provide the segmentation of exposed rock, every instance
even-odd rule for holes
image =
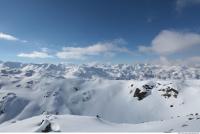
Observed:
[[[4,84],[0,83],[0,90],[2,88]]]
[[[27,84],[33,84],[33,81],[28,81]]]
[[[192,120],[194,118],[188,118],[188,120]]]
[[[187,124],[183,124],[182,127],[184,127],[189,126]]]
[[[164,96],[165,98],[169,98],[172,97],[177,98],[179,92],[173,88],[172,88],[168,86],[166,89],[161,89],[157,90],[160,91],[165,92],[161,95]]]
[[[16,87],[21,87],[20,83],[19,85],[16,85]]]
[[[33,75],[35,72],[32,70],[28,70],[27,72],[26,70],[25,76],[29,77]]]
[[[40,125],[40,129],[39,127],[38,132],[52,132],[51,123],[49,120],[45,119],[46,120],[42,120],[42,122],[38,125]]]
[[[12,69],[14,70],[1,70],[1,73],[4,74],[8,75],[9,74],[20,74],[21,72],[22,71],[18,70]]]
[[[160,85],[162,84],[158,83],[156,84]]]
[[[152,85],[148,85],[147,84],[143,85],[143,88],[146,89],[153,89],[154,86]]]
[[[14,80],[16,81],[12,81],[12,83],[16,83],[20,81],[21,80]]]
[[[72,88],[76,91],[79,91],[79,88],[76,87]]]
[[[134,93],[133,97],[137,97],[139,99],[137,100],[142,100],[143,99],[149,95],[151,94],[151,90],[155,87],[155,83],[151,81],[149,82],[146,84],[145,84],[139,88],[136,88]],[[131,94],[133,91],[132,89],[129,93]]]
[[[137,97],[139,101],[140,100],[141,100],[145,98],[147,94],[147,92],[143,91],[142,91],[138,88],[136,88],[135,92],[133,97]]]
[[[41,131],[43,132],[51,132],[52,131],[50,122],[45,128],[45,129]]]

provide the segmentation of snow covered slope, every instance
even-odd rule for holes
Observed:
[[[56,121],[55,129],[51,131],[61,131],[159,131],[163,132],[168,131],[199,131],[200,127],[194,128],[199,122],[200,107],[198,107],[200,102],[200,67],[180,67],[174,66],[170,67],[147,65],[97,65],[93,66],[85,65],[78,66],[72,65],[34,64],[25,64],[9,62],[0,63],[0,131],[41,131],[46,128],[51,128],[49,125],[50,119],[43,119],[52,114],[53,121]],[[80,122],[86,122],[90,123],[92,127],[83,126],[86,124]],[[97,120],[96,115],[100,117],[101,121]],[[66,120],[72,121],[67,123],[63,123]],[[78,125],[82,129],[77,129]],[[23,130],[19,129],[23,126]]]
[[[0,126],[0,131],[3,132],[78,132],[131,132],[199,132],[200,130],[199,124],[200,122],[200,116],[196,116],[198,115],[187,117],[187,116],[174,119],[164,120],[165,121],[159,120],[161,121],[148,122],[137,124],[118,124],[109,122],[104,120],[100,118],[100,119],[93,117],[82,116],[64,115],[55,115],[53,116],[49,115],[47,116],[41,115],[24,120],[11,123],[4,124]]]

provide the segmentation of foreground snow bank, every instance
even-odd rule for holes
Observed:
[[[196,132],[200,131],[199,122],[200,124],[200,116],[196,115],[187,115],[183,117],[178,117],[176,118],[163,121],[158,121],[150,122],[135,124],[118,124],[109,122],[104,120],[100,118],[83,116],[65,115],[55,115],[49,116],[42,115],[38,116],[8,124],[4,124],[0,125],[0,132]]]

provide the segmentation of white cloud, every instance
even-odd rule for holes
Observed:
[[[93,56],[103,54],[107,56],[114,56],[116,52],[117,53],[131,53],[128,49],[120,45],[125,43],[124,40],[120,39],[109,42],[100,42],[90,46],[84,47],[64,47],[61,52],[57,52],[56,56],[59,58],[64,59],[76,59],[80,60],[81,59],[85,59],[89,57],[87,56]]]
[[[43,52],[36,51],[34,51],[30,53],[21,53],[16,56],[20,57],[31,58],[51,58],[52,56],[48,54],[49,53],[42,51]]]
[[[142,52],[154,52],[161,55],[168,55],[176,53],[193,47],[199,45],[200,45],[200,34],[195,33],[181,32],[174,31],[168,30],[163,30],[152,40],[151,45],[150,47],[143,46],[139,46],[139,51]]]
[[[150,47],[140,45],[138,48],[139,52],[152,52],[152,48]]]
[[[18,41],[23,43],[27,43],[29,41],[25,40],[22,40],[10,34],[5,33],[1,32],[0,33],[0,40],[14,41]]]
[[[187,62],[189,64],[195,64],[199,63],[200,65],[200,56],[192,56],[194,57],[190,57],[184,61]]]
[[[176,62],[177,64],[177,60],[172,59],[174,60],[170,59],[168,59],[168,58],[164,56],[159,56],[161,57],[158,57],[154,59],[150,60],[152,61],[147,61],[147,63],[161,65],[169,65],[167,66],[171,65],[175,65]],[[179,61],[178,63],[180,63]]]
[[[19,39],[11,35],[4,33],[0,32],[0,40],[4,40],[15,41],[19,40]]]
[[[151,64],[154,63],[152,64],[166,65],[170,66],[177,65],[175,66],[184,65],[190,65],[188,66],[192,65],[190,66],[198,65],[199,67],[200,63],[200,56],[194,56],[182,58],[176,59],[172,59],[165,57],[162,56],[158,58],[147,62]]]
[[[176,3],[176,9],[177,11],[181,11],[182,9],[187,7],[190,6],[200,4],[200,0],[177,0]]]

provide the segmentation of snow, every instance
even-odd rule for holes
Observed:
[[[44,115],[39,115],[41,116],[36,116],[31,118],[20,121],[18,121],[15,123],[11,123],[6,125],[0,126],[0,131],[3,132],[41,132],[50,124],[51,124],[51,128],[50,132],[178,132],[182,131],[187,132],[196,132],[200,131],[200,129],[198,125],[200,123],[199,116],[193,116],[193,120],[189,120],[187,116],[178,118],[161,121],[148,122],[136,124],[127,124],[125,123],[121,124],[113,123],[94,117],[83,116],[65,115],[49,115],[51,116],[47,117]]]
[[[30,132],[53,131],[57,132],[61,131],[69,132],[73,131],[80,132],[87,132],[91,131],[96,132],[120,132],[144,132],[199,131],[200,127],[198,127],[200,110],[199,106],[200,100],[200,68],[197,66],[162,66],[146,64],[126,65],[122,64],[116,65],[79,65],[27,64],[7,62],[2,62],[0,65],[0,132],[10,131],[17,132]],[[101,118],[96,118],[97,114]]]
[[[117,65],[103,64],[89,65],[85,64],[81,65],[64,65],[60,64],[56,65],[52,64],[26,64],[11,62],[2,62],[1,64],[0,62],[1,72],[2,72],[6,70],[8,71],[8,70],[13,73],[18,73],[18,76],[20,76],[24,77],[24,74],[30,71],[34,74],[45,75],[57,77],[71,78],[92,79],[101,78],[105,79],[120,80],[132,80],[130,79],[139,80],[150,79],[154,78],[159,79],[165,79],[169,80],[174,79],[200,79],[200,69],[198,64],[194,66],[188,66],[184,65],[180,66],[166,66],[162,65],[140,64],[135,64],[131,65],[125,64],[115,64]],[[7,74],[3,73],[1,73],[5,75]],[[15,72],[18,71],[20,72]]]

